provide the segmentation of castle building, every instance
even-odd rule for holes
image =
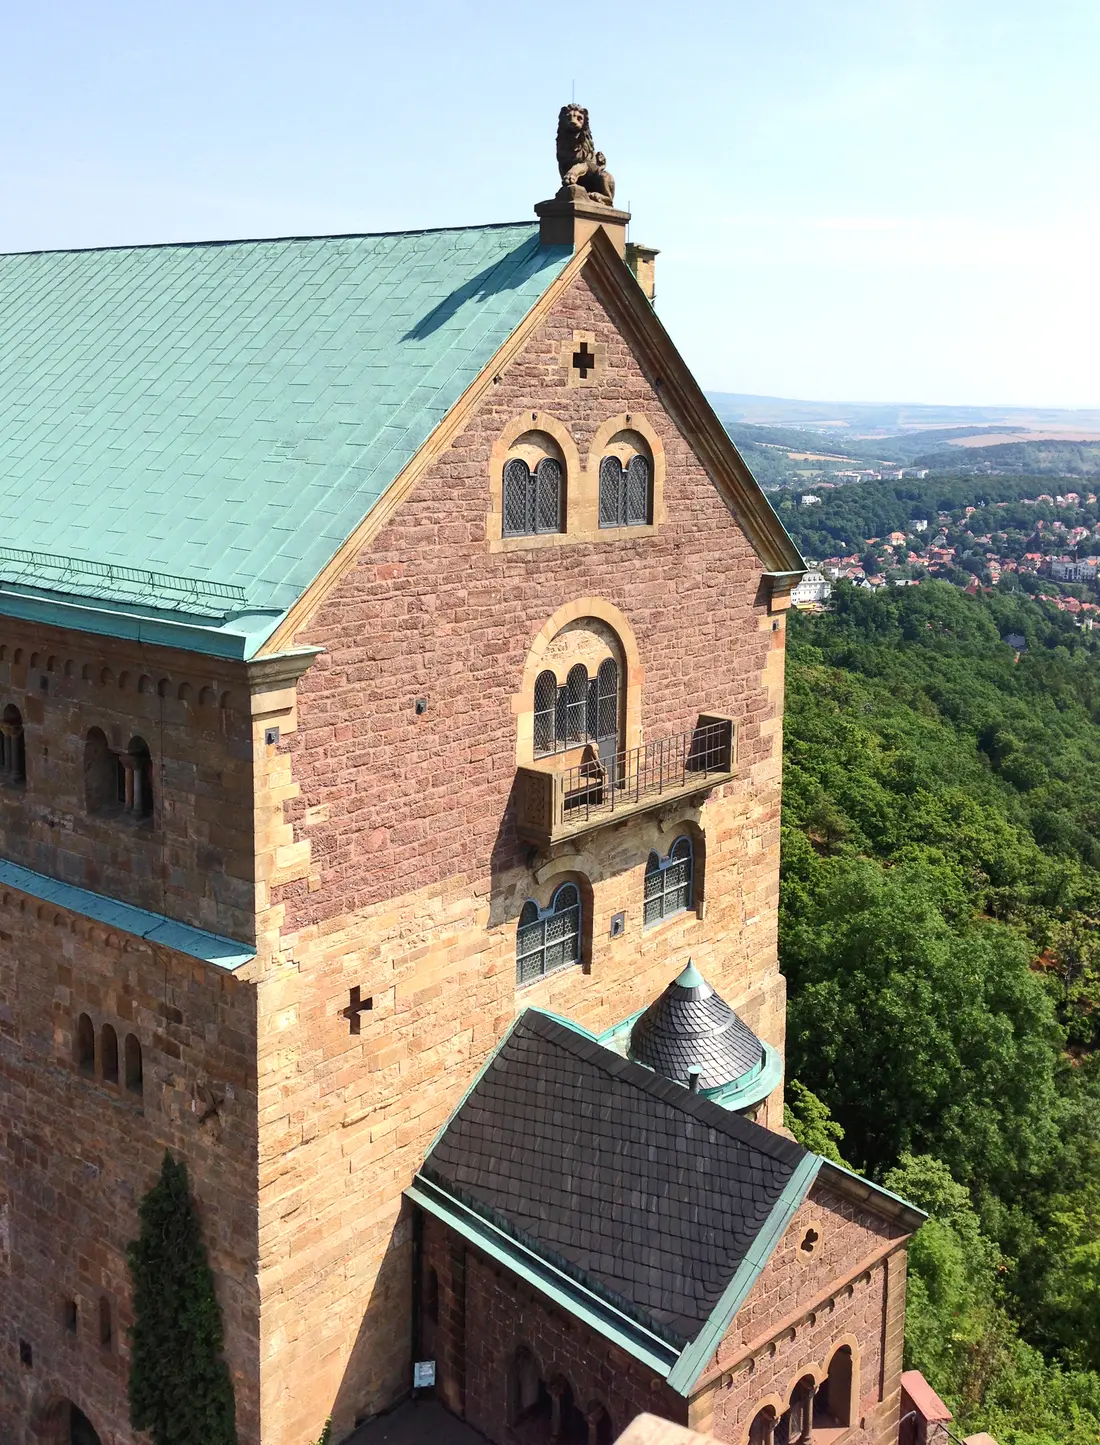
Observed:
[[[896,1439],[906,1240],[921,1217],[903,1203],[806,1151],[781,1132],[784,989],[776,954],[785,614],[803,563],[658,320],[652,304],[655,250],[633,245],[583,112],[567,106],[558,136],[562,190],[527,223],[415,232],[4,255],[0,267],[0,1437],[25,1445],[129,1445],[129,1243],[166,1149],[186,1162],[218,1288],[242,1445],[308,1445],[332,1416],[334,1441],[408,1394],[414,1361],[435,1361],[438,1399],[492,1440],[609,1439],[641,1408],[740,1442]]]

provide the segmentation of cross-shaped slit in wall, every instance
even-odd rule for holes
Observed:
[[[373,997],[362,999],[360,986],[354,986],[350,990],[348,1007],[340,1013],[349,1020],[349,1029],[351,1034],[356,1035],[361,1032],[361,1014],[365,1011],[373,1010]]]
[[[579,372],[582,380],[587,378],[589,371],[595,368],[595,356],[590,352],[587,341],[582,341],[577,352],[572,355],[572,367]]]

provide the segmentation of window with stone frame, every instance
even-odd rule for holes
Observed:
[[[612,437],[600,462],[599,473],[599,526],[604,529],[650,525],[653,520],[653,463],[648,446],[638,432],[624,430]]]
[[[663,860],[656,851],[650,853],[645,871],[643,924],[648,926],[691,908],[694,902],[694,848],[690,836],[683,835],[674,841],[668,855]]]
[[[580,890],[576,884],[568,882],[558,886],[547,909],[540,909],[535,900],[528,900],[522,909],[517,929],[516,960],[517,985],[525,984],[564,968],[579,963],[581,959],[582,908]]]
[[[566,470],[564,458],[557,444],[548,434],[534,431],[522,434],[511,446],[503,468],[502,485],[502,536],[507,537],[560,533],[566,527]]]

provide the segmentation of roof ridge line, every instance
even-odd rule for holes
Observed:
[[[0,258],[29,256],[93,254],[106,252],[171,249],[210,248],[244,245],[332,240],[380,239],[390,237],[423,235],[527,227],[535,231],[538,227],[538,220],[482,223],[375,232],[358,232],[253,236],[174,241],[122,243],[101,246],[47,247],[0,253]]]

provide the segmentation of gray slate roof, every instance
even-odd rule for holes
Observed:
[[[655,1332],[681,1346],[699,1334],[807,1152],[800,1145],[764,1129],[618,1055],[549,1016],[530,1009],[523,1014],[430,1151],[421,1172],[424,1177]]]
[[[630,1056],[670,1079],[687,1083],[693,1069],[700,1072],[699,1088],[708,1091],[734,1081],[760,1066],[765,1052],[759,1039],[703,978],[689,961],[688,966],[640,1016],[631,1031]]]

